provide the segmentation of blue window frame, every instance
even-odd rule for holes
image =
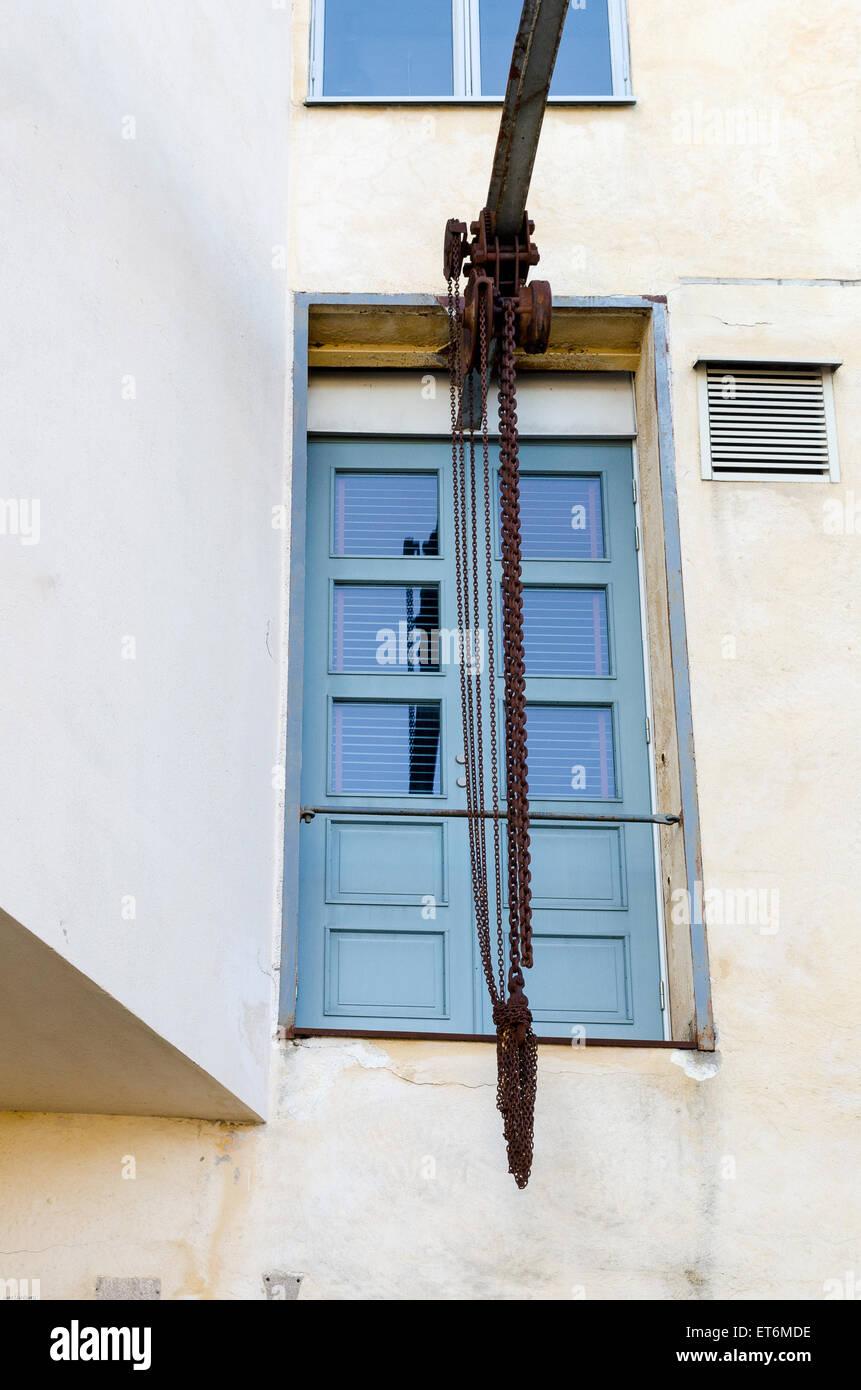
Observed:
[[[302,828],[299,852],[299,951],[297,1027],[327,1030],[395,1030],[487,1036],[494,1032],[477,953],[467,825],[459,661],[483,657],[485,633],[472,646],[458,640],[450,447],[442,438],[316,435],[309,444],[305,551],[304,676],[301,803],[318,809]],[[660,1039],[664,1030],[654,828],[625,818],[649,813],[651,806],[644,658],[633,502],[633,456],[630,442],[522,439],[520,453],[528,753],[536,962],[527,990],[541,1037],[567,1038],[575,1027],[595,1037]],[[493,568],[496,619],[499,624],[501,569],[497,535]],[[496,667],[497,727],[503,728],[502,683]],[[559,812],[595,815],[592,821],[558,823]]]
[[[326,724],[318,721],[305,651],[309,583],[320,543],[331,553],[331,539],[326,534],[309,549],[311,534],[306,538],[309,501],[318,492],[313,484],[313,441],[308,438],[308,352],[310,317],[317,306],[357,306],[384,315],[390,306],[436,307],[432,295],[369,296],[296,293],[294,322],[295,400],[291,494],[290,652],[285,780],[283,915],[279,1024],[287,1037],[320,1030],[302,1023],[303,1009],[297,1009],[297,979],[308,972],[299,969],[300,938],[307,938],[308,924],[302,916],[300,882],[307,866],[309,825],[298,814],[303,798],[303,736],[309,720],[323,737],[312,744],[318,779],[324,777],[327,759]],[[672,691],[675,717],[668,732],[668,760],[671,766],[677,757],[678,802],[659,809],[681,812],[674,864],[660,860],[667,884],[694,885],[701,874],[701,843],[682,581],[675,456],[671,409],[666,307],[649,298],[599,298],[557,300],[557,310],[622,309],[643,315],[649,324],[652,364],[640,367],[653,424],[653,442],[645,457],[661,501],[656,514],[666,553],[667,612],[657,629],[657,645],[651,651]],[[398,818],[393,828],[378,820],[350,817],[341,798],[336,801],[340,825],[329,819],[325,839],[325,903],[332,906],[376,907],[405,905],[427,911],[425,941],[412,943],[426,956],[444,957],[453,940],[441,920],[440,909],[449,907],[450,828],[457,823]],[[534,907],[556,911],[561,918],[575,893],[581,907],[615,911],[629,903],[632,884],[624,881],[617,867],[623,863],[627,824],[609,825],[582,825],[579,844],[582,854],[559,854],[555,847],[567,838],[567,826],[551,824],[532,844]],[[706,931],[701,912],[694,910],[688,923],[667,922],[672,962],[669,984],[673,1015],[665,1046],[714,1050],[715,1037]],[[417,561],[414,551],[397,578],[369,573],[367,560],[353,577],[361,584],[394,582],[406,589],[439,582],[440,616],[443,620],[446,585],[430,554]],[[534,970],[548,1009],[572,1009],[564,972],[552,970],[554,943]],[[365,933],[348,923],[345,938],[327,927],[323,952],[335,977],[334,957],[351,936],[360,956],[378,928],[373,924]],[[339,1030],[358,1006],[347,971],[341,989],[327,991],[328,1016],[322,1031],[332,1031],[336,1010],[344,1009]],[[620,658],[631,650],[612,613],[608,613],[609,668],[611,678],[618,675]],[[420,661],[409,691],[418,700],[431,702],[445,678],[441,673],[425,673]],[[524,583],[568,588],[571,578],[553,575],[554,560],[539,560]],[[614,590],[606,560],[595,559],[593,572],[579,575],[574,587]],[[578,699],[584,704],[598,706],[613,698],[598,687],[603,678],[582,674]],[[449,999],[415,990],[411,1007],[428,1017],[449,1007]],[[389,884],[362,882],[362,873],[373,857],[388,863]],[[607,510],[604,547],[612,558],[619,535],[610,506]],[[368,997],[360,1028],[371,1033],[381,1002]],[[439,548],[443,569],[449,545],[446,508],[441,506]],[[325,622],[318,611],[317,633],[324,669],[330,662]],[[623,953],[611,944],[595,943],[596,959],[621,961]],[[316,420],[317,431],[341,428],[337,417],[324,415]],[[409,1024],[386,1020],[386,1031],[411,1028]],[[413,845],[408,855],[400,853],[406,831]],[[386,680],[400,682],[404,677],[386,667]],[[365,465],[365,471],[380,471],[376,455]],[[531,677],[545,678],[549,672],[535,669]],[[412,567],[417,563],[428,567],[427,576]],[[424,1031],[439,1033],[438,1024],[428,1024]],[[388,685],[379,694],[402,693]],[[623,427],[618,438],[626,438],[633,432]],[[547,702],[547,688],[535,698]],[[342,844],[341,825],[350,832]],[[342,341],[326,334],[324,342]],[[428,798],[427,805],[438,805],[440,800]],[[615,839],[619,852],[610,853]],[[460,771],[447,782],[459,781]],[[424,861],[417,874],[417,860]]]
[[[505,90],[514,39],[522,8],[521,0],[313,0],[310,95],[312,100],[428,101],[501,100]],[[630,96],[625,0],[571,0],[550,93],[552,100],[604,100]]]

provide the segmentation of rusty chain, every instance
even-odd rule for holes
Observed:
[[[494,1009],[498,1038],[498,1106],[503,1115],[510,1170],[520,1188],[526,1187],[532,1164],[534,1107],[537,1084],[537,1048],[522,970],[533,965],[532,945],[525,679],[523,640],[518,440],[516,405],[515,332],[516,302],[510,298],[503,301],[503,327],[499,370],[500,502],[506,794],[508,813],[507,835],[509,934],[508,998]]]
[[[448,279],[450,394],[457,609],[461,648],[460,675],[470,858],[478,942],[497,1033],[497,1104],[503,1118],[510,1170],[521,1189],[528,1183],[533,1155],[533,1121],[537,1079],[537,1048],[522,972],[532,964],[528,791],[526,739],[515,361],[515,299],[503,300],[499,398],[500,514],[502,569],[502,638],[504,693],[505,794],[507,799],[508,967],[506,979],[502,889],[498,733],[495,702],[496,660],[493,613],[492,523],[492,474],[490,462],[487,389],[489,342],[492,332],[483,303],[478,308],[479,363],[481,379],[482,508],[484,516],[484,598],[488,661],[487,683],[483,688],[477,646],[482,625],[478,541],[478,494],[473,381],[467,378],[468,445],[463,415],[464,399],[458,290],[459,266],[450,265]],[[490,882],[485,825],[485,756],[482,709],[487,699],[490,733],[488,749],[493,835],[493,878]],[[495,977],[490,919],[495,926],[498,981]],[[467,663],[467,625],[473,620]]]

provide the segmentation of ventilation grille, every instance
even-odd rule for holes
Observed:
[[[706,463],[710,464],[706,477],[829,477],[832,471],[832,445],[826,386],[831,387],[831,374],[818,367],[720,363],[705,366]]]

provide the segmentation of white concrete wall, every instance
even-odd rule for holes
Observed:
[[[664,293],[669,296],[681,520],[707,889],[778,891],[778,917],[710,925],[718,1056],[595,1049],[542,1048],[534,1175],[525,1194],[507,1177],[494,1092],[494,1050],[481,1045],[323,1040],[273,1045],[271,1122],[258,1128],[141,1119],[24,1115],[0,1118],[6,1193],[2,1250],[42,1252],[1,1259],[3,1277],[41,1277],[43,1296],[92,1296],[99,1275],[160,1276],[164,1298],[262,1297],[266,1269],[303,1274],[302,1297],[818,1298],[848,1296],[861,1278],[857,1169],[859,787],[857,595],[861,586],[861,406],[857,287],[686,285],[686,278],[858,278],[858,169],[853,132],[859,13],[850,0],[809,7],[787,0],[710,0],[682,9],[670,0],[629,0],[636,108],[551,112],[531,198],[546,275],[559,293]],[[97,523],[65,486],[64,554],[91,536],[66,612],[97,608],[111,635],[69,651],[62,619],[51,625],[22,716],[12,771],[30,815],[12,841],[31,869],[15,893],[34,905],[71,876],[66,912],[92,898],[91,817],[113,844],[118,763],[138,799],[166,815],[197,883],[221,864],[226,819],[244,836],[232,850],[245,864],[244,932],[259,901],[253,868],[272,848],[275,813],[249,798],[248,762],[265,775],[270,746],[254,712],[265,698],[254,623],[245,660],[228,662],[214,634],[194,632],[204,583],[176,589],[159,627],[199,644],[185,684],[131,670],[159,701],[158,733],[174,727],[170,767],[156,767],[115,694],[89,713],[94,666],[141,614],[115,602],[123,528],[107,572]],[[382,292],[436,290],[444,219],[475,212],[486,188],[495,112],[304,109],[308,0],[296,0],[293,54],[291,288]],[[845,360],[835,379],[844,480],[839,485],[702,483],[699,473],[695,356],[810,355]],[[51,270],[37,254],[26,283],[35,331],[23,391],[46,412],[59,391],[53,437],[127,429],[116,385],[130,353],[101,366],[104,404],[52,375],[41,385],[32,361],[54,325]],[[179,731],[194,729],[194,694],[212,689],[204,656],[224,684],[223,718],[245,750],[226,775],[245,793],[237,816],[205,804],[208,832],[187,844],[188,809],[214,781],[195,757],[178,758]],[[62,237],[78,284],[91,252],[87,231],[111,225],[110,181],[67,168],[64,205],[28,226],[18,260],[37,238]],[[236,396],[225,388],[226,339],[200,332],[172,387],[193,394],[210,445],[235,421]],[[206,493],[200,461],[192,496],[209,527],[182,529],[212,564],[250,533],[250,497],[226,486],[227,465],[218,450],[220,489]],[[186,218],[134,218],[138,258],[170,255],[209,225],[210,203],[198,182],[187,190]],[[110,263],[97,263],[72,320],[124,334],[141,309],[131,291],[114,305]],[[196,165],[201,125],[236,126],[178,93],[166,172]],[[696,143],[696,121],[746,104],[767,114],[759,144]],[[180,569],[163,486],[134,535],[153,557]],[[254,106],[283,58],[274,41],[229,93],[233,107]],[[36,829],[54,818],[50,843],[81,837],[61,872],[27,848]],[[250,277],[232,305],[231,353],[251,351],[240,333],[266,277]],[[149,341],[191,330],[174,281]],[[109,769],[72,804],[73,774],[106,747]],[[105,449],[79,449],[77,481],[110,478]],[[273,17],[247,8],[225,64]],[[269,463],[230,433],[236,459],[258,483]],[[261,111],[248,129],[255,151],[277,141]],[[153,855],[140,866],[141,898],[160,891]],[[151,432],[183,429],[177,410],[147,415]],[[236,160],[208,193],[233,203]],[[66,665],[79,718],[69,718],[57,674]],[[89,53],[87,111],[105,104]],[[269,438],[275,401],[261,396],[258,428]],[[13,648],[33,662],[23,618]],[[50,776],[35,759],[35,740],[53,755]],[[49,787],[66,788],[68,810],[56,811]],[[56,196],[49,160],[39,196]],[[279,315],[274,289],[260,316]],[[115,868],[110,901],[127,886]],[[43,549],[17,558],[35,569]]]
[[[0,535],[3,597],[0,840],[3,845],[2,907],[259,1112],[264,1103],[278,846],[271,768],[279,761],[280,534],[270,524],[282,492],[286,329],[283,274],[273,267],[273,246],[286,241],[289,22],[285,13],[232,0],[175,4],[168,0],[80,0],[60,6],[37,0],[4,17],[2,163],[6,206],[2,285],[3,498],[39,502],[39,544]]]

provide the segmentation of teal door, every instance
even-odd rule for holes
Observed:
[[[298,1028],[454,1034],[494,1033],[475,942],[466,821],[409,813],[465,808],[449,448],[445,440],[338,438],[313,440],[309,450],[302,772],[302,805],[325,808],[301,828]],[[649,814],[651,806],[630,445],[541,442],[521,444],[521,501],[535,967],[525,975],[538,1036],[663,1037],[653,828],[618,822],[550,823],[540,813]]]

